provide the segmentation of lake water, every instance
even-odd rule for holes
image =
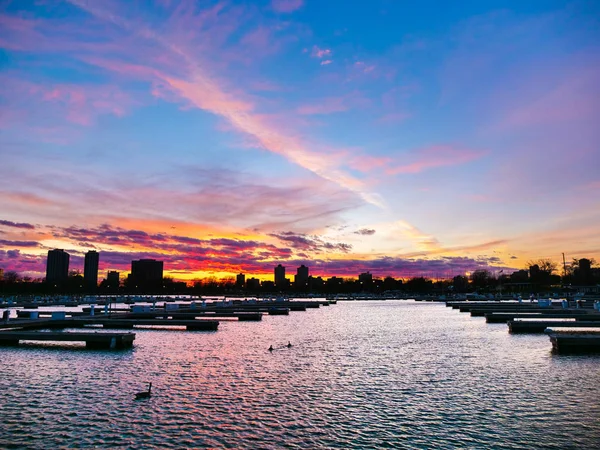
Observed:
[[[600,447],[600,355],[563,356],[552,354],[549,339],[543,335],[510,335],[505,324],[488,325],[483,318],[474,318],[438,304],[403,301],[346,302],[283,316],[265,316],[262,322],[222,322],[217,333],[137,329],[134,349],[120,352],[89,351],[80,345],[26,344],[20,348],[0,348],[0,448],[64,448],[68,447],[133,448],[433,448],[555,449]],[[153,398],[135,402],[134,393],[145,389],[145,381],[153,381]]]

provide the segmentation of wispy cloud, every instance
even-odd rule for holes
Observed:
[[[346,95],[338,97],[328,97],[321,99],[314,103],[305,104],[297,108],[297,112],[302,115],[313,115],[328,114],[346,111],[355,107],[363,107],[368,105],[371,102],[359,92],[353,92]]]
[[[17,247],[36,247],[39,245],[38,242],[32,241],[22,241],[4,240],[0,239],[0,246]]]
[[[427,252],[431,252],[438,251],[442,249],[440,242],[434,237],[430,235],[424,233],[412,225],[404,221],[398,221],[397,223],[399,231],[412,241],[418,248]]]
[[[339,166],[339,156],[334,153],[327,155],[310,149],[320,146],[313,143],[308,144],[298,136],[285,134],[268,123],[260,114],[256,113],[256,105],[250,101],[241,93],[234,93],[221,81],[207,73],[202,67],[206,66],[199,57],[169,39],[169,35],[160,35],[146,27],[127,20],[112,11],[100,9],[94,4],[80,0],[72,0],[72,2],[98,17],[124,29],[159,46],[162,51],[167,51],[171,57],[180,59],[186,69],[185,78],[168,73],[163,69],[159,69],[141,64],[125,64],[113,61],[100,61],[96,59],[88,59],[89,62],[98,62],[106,67],[115,69],[152,80],[158,80],[168,86],[171,91],[194,106],[211,112],[224,118],[237,130],[253,138],[256,146],[280,155],[327,180],[358,194],[364,201],[381,207],[381,200],[375,195],[369,192],[362,181],[343,171]],[[318,50],[325,56],[327,50]]]
[[[0,220],[0,226],[4,226],[16,228],[27,229],[35,229],[35,226],[31,224],[27,223],[22,223],[14,222],[6,220]]]
[[[304,0],[272,0],[271,5],[273,9],[277,12],[282,13],[290,13],[295,11],[301,8],[304,4]]]
[[[482,157],[486,153],[482,151],[467,150],[447,145],[438,145],[419,150],[411,157],[412,161],[406,164],[393,167],[386,169],[387,173],[392,175],[401,174],[412,174],[419,173],[425,170],[441,167],[458,165],[467,163]]]
[[[574,73],[568,75],[566,79],[561,80],[559,84],[550,90],[540,95],[536,98],[521,104],[511,111],[507,115],[498,126],[503,129],[518,127],[529,127],[539,125],[566,124],[595,116],[600,112],[600,101],[598,97],[600,93],[598,86],[600,82],[600,63],[596,66],[580,68]],[[532,85],[521,89],[525,92],[535,92],[536,88]],[[531,80],[533,84],[537,80]]]
[[[357,61],[354,63],[354,67],[358,70],[364,73],[370,73],[374,71],[376,67],[375,66],[375,65],[365,63],[364,61]]]
[[[34,83],[12,75],[5,74],[0,77],[0,97],[14,110],[20,111],[20,123],[27,122],[27,116],[35,109],[32,105],[44,104],[43,108],[48,120],[58,123],[65,121],[78,125],[87,126],[92,125],[98,116],[108,114],[121,117],[129,110],[134,103],[130,96],[115,86],[99,85],[82,85],[47,83]]]
[[[350,244],[342,243],[334,243],[323,240],[320,236],[300,234],[293,232],[280,232],[270,234],[270,236],[275,237],[287,244],[291,245],[294,248],[304,251],[308,251],[320,253],[333,251],[347,253],[353,248]]]

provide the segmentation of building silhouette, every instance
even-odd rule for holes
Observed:
[[[274,282],[277,287],[281,287],[285,286],[286,282],[285,273],[285,267],[280,264],[274,268]]]
[[[245,275],[242,273],[241,273],[236,276],[236,287],[239,288],[244,288],[245,286]]]
[[[367,270],[367,272],[359,274],[358,281],[359,281],[359,285],[361,290],[370,290],[373,284],[373,275],[369,272]]]
[[[0,281],[3,281],[4,275],[4,269],[0,268]]]
[[[131,264],[130,287],[142,290],[159,290],[162,288],[163,276],[163,262],[152,259],[133,260]]]
[[[84,267],[84,282],[87,287],[96,288],[98,284],[98,277],[99,255],[97,251],[92,250],[87,252],[85,256]]]
[[[120,283],[120,273],[117,271],[108,271],[107,275],[106,282],[107,287],[114,288],[118,288]]]
[[[329,290],[334,292],[340,290],[343,284],[343,278],[342,278],[334,276],[329,278],[328,278],[325,284],[328,288]]]
[[[247,289],[252,290],[256,290],[260,288],[261,284],[259,279],[257,278],[251,277],[253,278],[248,279],[246,283],[246,285]]]
[[[68,275],[70,255],[61,249],[56,249],[48,251],[46,274],[46,282],[51,283],[62,283],[67,281]]]
[[[309,275],[309,269],[306,265],[302,265],[297,268],[297,272],[294,278],[294,285],[296,289],[305,289],[308,287]]]
[[[324,281],[322,277],[317,277],[309,276],[308,279],[308,287],[309,291],[316,290],[322,290],[325,284]]]
[[[373,277],[371,273],[367,271],[367,272],[359,274],[358,281],[367,284],[371,284],[373,280]]]
[[[592,284],[593,280],[591,264],[591,260],[586,258],[578,259],[578,267],[574,270],[575,279],[575,283],[580,285],[587,284]]]

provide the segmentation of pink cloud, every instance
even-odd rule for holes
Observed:
[[[0,48],[20,51],[27,48],[26,42],[33,41],[42,37],[35,30],[36,22],[15,16],[0,14]],[[20,39],[14,39],[17,35]]]
[[[332,55],[332,51],[329,49],[322,49],[315,45],[312,49],[311,53],[311,57],[315,58],[322,59],[326,57],[330,57]]]
[[[448,145],[437,145],[420,150],[412,157],[413,161],[407,164],[389,168],[385,171],[390,175],[403,174],[412,174],[419,173],[428,169],[463,164],[479,158],[483,156],[486,152],[458,149]]]
[[[227,49],[223,50],[226,42],[231,41],[248,14],[244,8],[220,3],[209,9],[200,9],[195,2],[181,2],[174,7],[164,28],[157,32],[122,10],[106,8],[121,8],[119,3],[98,3],[72,0],[71,3],[92,15],[93,19],[71,29],[51,29],[52,21],[15,23],[24,29],[38,28],[51,35],[53,39],[42,39],[45,34],[17,41],[28,43],[30,51],[41,51],[32,43],[36,40],[43,43],[44,51],[67,51],[75,58],[134,79],[150,83],[152,94],[168,101],[184,102],[189,107],[196,107],[213,113],[221,117],[235,130],[253,141],[255,146],[277,154],[331,182],[355,193],[368,202],[380,204],[379,200],[367,191],[364,182],[343,171],[341,152],[331,151],[323,156],[318,150],[324,146],[309,141],[296,131],[286,132],[274,125],[257,110],[259,99],[248,95],[222,78],[215,76],[232,55]],[[30,96],[34,95],[48,105],[54,105],[67,120],[80,125],[92,124],[101,114],[123,115],[133,103],[114,87],[85,87],[63,84],[51,86],[33,86]],[[260,30],[246,37],[246,42],[259,45],[266,42],[266,31]],[[73,30],[84,29],[85,47],[73,38]],[[331,54],[330,49],[315,49],[319,59]]]
[[[368,155],[361,155],[354,157],[350,160],[349,165],[352,169],[358,170],[362,172],[369,172],[373,170],[382,168],[390,165],[393,160],[389,157],[380,157]]]
[[[55,120],[63,118],[70,123],[86,126],[93,124],[98,116],[109,114],[120,117],[126,114],[127,110],[135,103],[130,97],[115,86],[105,85],[93,85],[47,84],[35,83],[9,75],[0,76],[0,98],[21,113],[15,115],[24,120],[36,110],[40,102],[45,103],[43,110],[49,119]],[[39,131],[54,131],[57,127],[47,126],[38,126]]]
[[[243,37],[240,42],[244,45],[250,46],[254,48],[270,48],[273,44],[271,33],[269,29],[264,27],[259,27],[254,30],[250,32]]]
[[[107,61],[97,57],[87,58],[88,62],[96,62],[106,68],[133,76],[140,76],[151,82],[159,81],[175,95],[196,107],[209,111],[222,117],[237,131],[245,134],[254,141],[256,146],[280,155],[327,180],[356,193],[366,201],[380,206],[381,201],[375,196],[366,191],[364,182],[342,171],[340,167],[342,160],[337,152],[331,152],[325,155],[318,152],[319,145],[308,144],[296,134],[288,134],[273,126],[256,112],[255,104],[243,92],[229,88],[224,82],[205,71],[206,64],[193,50],[172,41],[170,36],[163,33],[157,33],[133,22],[121,20],[119,25],[167,53],[170,59],[178,58],[183,62],[175,67],[184,73],[174,75],[172,67],[157,68],[151,67],[147,64],[130,64],[113,61]],[[87,11],[101,19],[111,20],[115,13],[84,7]],[[137,49],[132,49],[134,58],[138,57]]]
[[[327,114],[346,111],[358,106],[364,107],[369,105],[370,101],[359,92],[353,92],[349,94],[341,97],[330,97],[322,99],[316,103],[302,105],[297,110],[298,113],[302,115],[314,115]]]
[[[304,0],[272,0],[271,5],[274,11],[281,13],[290,13],[295,11],[301,8],[304,4]]]
[[[0,195],[5,199],[10,201],[27,204],[33,207],[48,206],[54,204],[54,202],[46,198],[30,193],[20,192],[0,191]]]
[[[320,103],[316,104],[309,104],[301,106],[297,109],[297,113],[304,115],[327,114],[338,112],[342,112],[348,110],[349,106],[345,103],[345,99],[342,97],[331,97],[329,98],[323,99]]]
[[[375,69],[375,65],[369,65],[362,61],[358,61],[354,63],[354,67],[364,73],[370,73],[374,71]]]
[[[87,88],[80,85],[56,85],[50,91],[46,91],[42,96],[43,100],[49,102],[56,102],[65,106],[67,120],[73,123],[81,125],[91,125],[97,116],[104,114],[111,114],[120,117],[124,115],[128,106],[131,104],[130,98],[115,87],[95,86]]]
[[[540,95],[535,99],[530,99],[508,113],[500,124],[500,128],[509,127],[524,127],[576,121],[596,116],[600,113],[600,90],[598,86],[600,82],[600,66],[584,68],[571,75],[550,90]],[[533,92],[537,90],[534,86],[522,88],[524,92]],[[531,80],[535,85],[539,80]]]

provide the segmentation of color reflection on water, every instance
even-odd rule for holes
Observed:
[[[598,444],[600,408],[597,391],[600,356],[553,356],[548,338],[542,335],[510,335],[504,324],[488,325],[483,318],[474,318],[437,304],[389,300],[385,302],[341,302],[334,306],[283,316],[266,316],[262,322],[222,322],[218,332],[191,332],[167,330],[137,330],[134,350],[115,352],[76,350],[46,344],[15,348],[0,348],[0,406],[2,413],[0,443],[6,446],[37,448],[76,447],[165,448],[206,447],[251,448],[418,448],[592,448]],[[146,388],[145,382],[153,381],[153,397],[135,402],[133,394]]]

